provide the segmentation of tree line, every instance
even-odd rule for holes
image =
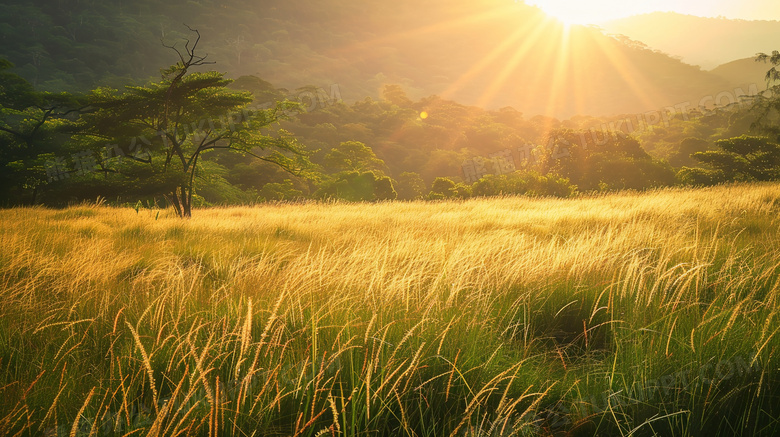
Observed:
[[[746,110],[713,111],[708,117],[672,120],[669,125],[630,135],[617,131],[597,131],[592,128],[605,120],[582,117],[562,121],[539,116],[528,119],[510,107],[494,111],[465,106],[433,96],[413,102],[399,85],[385,85],[380,101],[369,98],[349,105],[326,92],[320,108],[310,104],[322,91],[314,86],[295,90],[310,101],[290,101],[291,92],[249,75],[232,81],[210,69],[211,60],[199,52],[200,32],[190,29],[190,38],[168,47],[178,60],[162,72],[160,79],[118,90],[101,87],[86,93],[40,91],[14,71],[11,62],[0,59],[0,201],[5,206],[36,204],[55,206],[101,197],[116,203],[168,205],[184,218],[190,216],[194,206],[316,199],[341,199],[347,201],[419,200],[501,195],[570,196],[583,192],[657,188],[679,184],[704,185],[735,181],[778,180],[780,164],[777,122],[780,105],[777,98],[761,96]],[[707,139],[686,136],[663,158],[658,136],[674,141],[680,134],[694,132]],[[758,58],[773,65],[766,79],[771,83],[777,79],[778,52]],[[642,143],[655,145],[651,154]]]

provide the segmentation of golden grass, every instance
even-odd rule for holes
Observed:
[[[181,221],[168,212],[81,206],[58,211],[27,207],[0,211],[0,340],[1,397],[0,432],[89,434],[184,435],[476,435],[544,435],[568,429],[619,435],[653,426],[675,431],[732,429],[716,412],[746,395],[754,400],[734,417],[753,432],[767,432],[768,402],[777,400],[777,369],[771,366],[777,349],[780,185],[769,184],[620,194],[568,200],[509,198],[429,203],[309,204],[197,210],[191,220]],[[647,403],[609,403],[584,412],[574,407],[604,392],[615,393],[645,385],[682,367],[700,377],[675,386],[659,402],[663,413],[650,425]],[[706,385],[703,370],[711,362],[746,358],[755,371]],[[550,415],[565,410],[567,422],[555,424]]]

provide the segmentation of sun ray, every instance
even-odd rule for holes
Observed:
[[[649,91],[652,87],[647,81],[641,71],[637,69],[631,61],[618,49],[616,44],[609,40],[601,38],[594,39],[603,53],[608,59],[619,74],[624,82],[631,90],[634,95],[639,98],[643,106],[651,110],[656,104],[655,100],[650,96]]]
[[[536,25],[524,42],[522,46],[515,52],[479,100],[477,106],[486,106],[492,98],[504,85],[509,75],[514,72],[516,67],[536,44],[544,33],[553,23],[548,20],[540,20]]]
[[[574,92],[571,93],[574,103],[574,112],[577,114],[582,114],[586,112],[587,99],[585,94],[586,84],[583,75],[576,73],[584,70],[586,65],[586,59],[584,59],[584,51],[578,47],[587,29],[580,27],[572,27],[570,34],[570,46],[571,54],[570,59],[571,63],[570,68],[573,72],[571,81]]]
[[[477,22],[483,22],[503,16],[506,12],[506,8],[495,8],[478,13],[475,15],[469,15],[420,27],[386,35],[379,38],[363,41],[344,47],[333,50],[331,54],[347,54],[350,52],[361,51],[384,44],[396,42],[403,39],[419,39],[425,35],[448,31],[452,31],[457,28],[473,24]]]
[[[527,28],[520,28],[503,41],[480,61],[463,74],[446,89],[441,93],[442,97],[448,98],[460,89],[477,75],[482,72],[487,68],[503,54],[511,49],[514,44],[527,32]]]
[[[564,26],[560,35],[561,36],[557,59],[554,62],[552,79],[550,85],[550,90],[544,115],[551,115],[556,113],[559,109],[558,97],[561,90],[566,88],[569,84],[567,81],[567,75],[569,63],[568,59],[570,52],[570,43],[571,27]],[[574,93],[581,92],[575,88]]]
[[[595,36],[596,30],[577,25],[571,26],[538,10],[538,15],[528,18],[516,29],[508,29],[497,43],[468,65],[466,70],[445,85],[437,94],[444,99],[452,99],[465,92],[474,94],[476,106],[491,107],[498,94],[506,92],[508,81],[517,80],[518,86],[498,100],[504,101],[521,99],[533,102],[537,112],[547,116],[586,112],[592,103],[598,103],[600,90],[587,88],[589,72],[595,67],[593,56],[585,58],[581,52],[592,52],[594,47],[599,54],[597,58],[611,66],[637,100],[650,110],[653,106],[652,89],[640,70],[631,64],[626,53],[602,35]],[[488,23],[510,12],[506,5],[466,16],[463,10],[458,10],[436,22],[335,49],[332,53],[343,59],[354,59],[358,62],[383,56],[374,48],[392,47],[403,41],[424,41],[429,38]],[[350,68],[348,62],[332,68]]]
[[[356,62],[378,56],[371,52],[377,47],[394,46],[404,40],[415,40],[424,41],[427,36],[432,35],[456,32],[461,28],[466,28],[481,23],[488,23],[505,16],[513,10],[513,6],[500,6],[486,10],[482,10],[476,13],[472,10],[457,12],[457,17],[400,32],[393,33],[377,38],[360,42],[331,50],[328,54],[332,57],[342,59],[340,63],[332,65],[334,71],[347,69]],[[474,66],[446,89],[437,94],[445,98],[451,97],[455,93],[470,79],[479,73],[494,59],[501,55],[502,49],[509,49],[513,41],[506,41],[493,50],[487,59]],[[522,31],[518,30],[515,34],[522,37]]]

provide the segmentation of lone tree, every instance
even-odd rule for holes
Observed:
[[[680,173],[680,179],[685,183],[693,185],[709,185],[724,182],[736,181],[741,182],[764,181],[772,181],[780,179],[780,146],[769,139],[764,137],[756,137],[743,136],[734,138],[716,141],[717,150],[694,153],[692,157],[700,162],[708,165],[710,169],[683,167]]]
[[[204,154],[221,149],[254,156],[264,161],[278,165],[296,176],[311,176],[313,167],[304,148],[286,131],[269,132],[269,128],[299,109],[299,104],[284,101],[269,109],[251,110],[248,106],[252,101],[251,93],[230,91],[226,88],[232,81],[217,72],[193,73],[191,69],[209,64],[204,56],[197,55],[196,50],[201,37],[199,31],[187,28],[197,36],[194,42],[186,40],[183,51],[175,46],[168,46],[179,55],[179,62],[163,71],[162,81],[137,87],[129,87],[123,92],[107,89],[98,89],[91,94],[90,103],[94,110],[82,118],[87,141],[95,145],[101,142],[108,143],[130,144],[136,148],[135,153],[128,154],[119,167],[104,169],[107,174],[123,174],[136,184],[146,185],[145,191],[162,194],[182,218],[191,217],[196,178]]]

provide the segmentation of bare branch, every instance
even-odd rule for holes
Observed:
[[[169,45],[165,44],[164,40],[161,37],[161,44],[166,48],[167,48],[171,49],[176,52],[180,59],[181,64],[184,65],[185,62],[184,57],[180,51],[176,48],[176,43],[172,44],[174,45]]]
[[[201,39],[201,35],[197,29],[192,28],[186,24],[183,25],[191,31],[195,33],[197,37],[193,45],[192,49],[189,49],[190,40],[186,41],[185,47],[190,58],[189,63],[190,66],[197,66],[210,64],[214,64],[217,62],[206,62],[208,55],[200,56],[195,56],[195,51]]]

